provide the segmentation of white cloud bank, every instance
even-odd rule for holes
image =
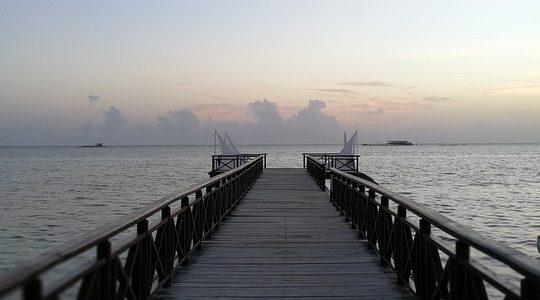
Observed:
[[[238,144],[289,144],[332,143],[339,142],[344,127],[335,117],[328,114],[323,111],[326,106],[324,101],[312,100],[296,114],[290,118],[283,118],[279,112],[277,103],[265,99],[252,102],[247,107],[248,113],[254,117],[256,123],[244,123],[233,121],[202,120],[192,111],[188,109],[183,109],[156,116],[154,123],[143,126],[129,126],[128,118],[124,116],[120,109],[112,106],[107,110],[102,111],[104,119],[102,124],[95,127],[90,122],[76,128],[59,128],[54,126],[32,125],[7,128],[0,128],[0,145],[73,145],[90,144],[101,142],[111,145],[190,145],[209,144],[213,143],[213,129],[228,131]]]

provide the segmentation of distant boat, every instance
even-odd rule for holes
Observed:
[[[355,131],[351,138],[347,141],[346,132],[344,132],[344,141],[342,150],[338,154],[334,159],[335,166],[338,170],[345,171],[350,171],[357,170],[358,166],[355,165],[356,159],[355,160],[357,142],[358,138],[357,137],[357,131]]]
[[[97,143],[93,145],[87,145],[77,146],[80,148],[101,148],[106,147],[106,146],[102,144],[104,143]]]
[[[397,140],[395,141],[388,141],[386,144],[386,145],[391,146],[412,146],[413,144],[412,142],[406,141]]]
[[[361,178],[372,182],[378,184],[371,177],[366,174],[362,172],[358,171],[357,158],[358,133],[356,130],[352,136],[348,141],[346,136],[346,132],[344,132],[344,141],[342,150],[334,157],[334,164],[335,168],[341,171],[347,172]]]
[[[241,155],[241,153],[236,146],[232,141],[229,136],[227,132],[225,134],[225,138],[223,139],[216,130],[215,133],[215,140],[218,139],[219,143],[221,149],[222,155]],[[214,155],[216,151],[215,149],[216,145],[216,141],[214,147]]]
[[[217,163],[216,169],[222,171],[227,171],[235,168],[247,161],[246,157],[240,152],[227,133],[226,132],[223,139],[216,129],[215,131],[214,148],[214,156],[216,156],[216,140],[218,140],[221,151],[221,155],[217,155],[216,163]]]

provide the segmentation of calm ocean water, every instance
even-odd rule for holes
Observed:
[[[16,264],[84,232],[90,230],[183,187],[207,178],[211,165],[212,146],[155,146],[133,147],[115,146],[104,148],[48,147],[0,147],[0,272],[8,270]],[[428,145],[405,147],[359,147],[362,170],[384,186],[432,208],[496,240],[500,241],[536,258],[540,258],[536,248],[536,237],[540,232],[540,145],[468,145],[450,146]],[[335,152],[341,147],[333,145],[275,145],[271,146],[240,146],[244,152],[268,153],[267,167],[302,167],[302,152]]]

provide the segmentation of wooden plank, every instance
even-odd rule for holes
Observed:
[[[203,250],[193,254],[188,265],[177,270],[172,279],[171,287],[158,290],[153,299],[255,298],[260,299],[280,298],[341,299],[370,299],[374,298],[397,299],[413,299],[411,292],[396,284],[394,276],[390,270],[380,265],[379,258],[363,243],[330,203],[325,193],[319,190],[316,184],[303,169],[266,169],[257,182],[215,232],[209,240],[203,242]]]

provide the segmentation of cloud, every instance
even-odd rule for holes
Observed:
[[[249,112],[258,119],[257,124],[261,126],[274,126],[283,123],[283,119],[279,113],[278,109],[277,104],[266,99],[258,100],[253,102],[248,105]]]
[[[377,103],[387,112],[408,113],[414,113],[427,110],[432,108],[428,104],[417,102],[419,101],[402,101],[401,99],[391,100],[381,100]]]
[[[201,120],[206,120],[210,119],[219,120],[227,120],[246,121],[249,119],[246,113],[246,105],[241,105],[233,103],[221,102],[215,102],[213,103],[206,103],[193,105],[187,108],[190,110]]]
[[[335,117],[322,111],[326,108],[326,102],[319,100],[310,100],[307,107],[303,108],[294,116],[290,119],[287,125],[288,129],[295,134],[299,142],[307,137],[315,141],[314,134],[318,134],[326,139],[332,137],[343,130],[343,125],[337,121]]]
[[[299,112],[302,113],[300,112],[312,111],[316,113],[316,114],[320,114],[322,110],[322,109],[326,108],[326,104],[324,101],[318,100],[310,100],[307,108],[306,108]]]
[[[369,115],[377,115],[384,114],[385,112],[383,108],[379,107],[377,109],[365,112]]]
[[[453,102],[454,100],[453,98],[449,97],[441,97],[433,96],[430,96],[422,98],[422,100],[427,101],[433,103],[444,103]]]
[[[348,89],[311,89],[314,91],[321,93],[331,93],[346,94],[350,95],[355,94],[357,93],[352,90]]]
[[[238,144],[246,143],[251,144],[308,143],[314,143],[337,142],[338,138],[336,134],[340,133],[344,127],[335,117],[324,112],[327,105],[326,102],[319,100],[313,100],[309,101],[307,106],[299,108],[296,113],[288,112],[292,116],[288,118],[283,117],[277,104],[267,99],[253,101],[247,105],[247,111],[255,119],[255,123],[244,123],[228,121],[217,121],[211,120],[203,125],[199,128],[201,133],[213,131],[215,129],[228,131]]]
[[[159,129],[165,132],[172,133],[182,131],[192,131],[198,127],[199,123],[198,117],[191,111],[187,109],[175,111],[170,111],[164,116],[159,115],[155,118],[158,122]]]
[[[108,111],[102,111],[105,116],[105,120],[104,125],[100,128],[107,130],[119,130],[124,128],[127,123],[127,121],[120,111],[113,106],[111,106]]]
[[[263,85],[259,86],[254,86],[251,88],[258,89],[265,89],[270,90],[281,89],[281,87],[277,86],[266,86]]]
[[[321,111],[326,107],[326,103],[324,101],[316,100],[310,100],[308,106],[302,109],[294,116],[290,119],[293,121],[303,125],[315,125],[319,122],[325,123],[323,122],[330,119],[332,122],[335,121],[335,117],[326,114]]]
[[[486,94],[504,95],[511,96],[536,96],[540,95],[540,82],[508,82],[510,83],[505,83],[495,87],[489,89],[483,92]]]
[[[94,102],[95,104],[98,100],[99,102],[100,96],[95,96],[97,95],[90,94],[88,97],[88,104],[90,108]]]
[[[342,82],[339,84],[343,85],[347,85],[359,87],[396,87],[395,85],[385,82],[378,81],[374,81],[362,82],[359,81],[355,82]]]

